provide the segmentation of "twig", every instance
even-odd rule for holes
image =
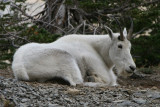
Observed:
[[[144,28],[132,35],[132,38],[134,38],[139,34],[145,31],[148,27],[146,27]]]
[[[22,37],[18,36],[15,35],[17,34],[13,34],[9,32],[5,29],[3,25],[0,26],[4,29],[3,30],[7,33],[6,36],[8,34],[9,35],[13,37],[14,37],[24,40],[28,42],[30,42],[30,41]]]
[[[99,27],[95,27],[94,29],[94,33],[93,34],[95,35],[97,31],[97,28]]]
[[[84,20],[83,25],[83,34],[85,34],[85,30],[86,24],[86,20]]]
[[[67,33],[64,31],[59,27],[52,24],[50,24],[41,20],[37,19],[34,19],[34,17],[30,16],[23,11],[15,4],[16,5],[11,5],[13,6],[18,10],[25,16],[32,20],[34,22],[40,22],[50,26],[54,27],[58,29],[64,33]]]
[[[77,32],[83,24],[83,22],[80,24],[75,28],[73,33],[76,34],[74,33],[78,33]]]
[[[72,30],[73,29],[75,28],[73,26],[70,22],[70,13],[69,9],[67,9],[68,19],[68,29],[70,25]]]
[[[46,25],[54,27],[58,29],[64,33],[66,34],[66,32],[62,29],[59,27],[52,24],[50,24],[44,21],[38,19],[34,19],[36,20],[33,20],[33,22],[40,22],[44,24],[48,24]]]

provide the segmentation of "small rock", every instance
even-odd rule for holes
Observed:
[[[72,100],[68,98],[64,98],[64,100],[66,100],[68,102],[72,102]]]
[[[133,101],[138,104],[145,104],[146,102],[147,101],[141,98],[133,98]]]
[[[4,79],[4,77],[2,76],[0,76],[0,80]]]
[[[20,101],[23,103],[28,101],[29,100],[25,98]]]
[[[144,95],[140,92],[136,92],[132,94],[134,95],[132,96],[138,97],[142,97]]]
[[[126,100],[117,100],[112,102],[116,103],[121,103],[125,101]]]
[[[52,96],[55,97],[59,97],[59,94],[56,93]]]
[[[148,90],[141,90],[141,93],[145,94],[147,91]]]
[[[20,103],[19,106],[22,107],[26,107],[29,106],[25,103]]]
[[[127,93],[129,95],[133,94],[133,91],[128,89],[127,90],[123,90],[123,92]]]
[[[49,107],[63,107],[65,106],[61,106],[57,104],[53,104],[49,103],[48,106]]]
[[[53,99],[51,98],[46,99],[49,101],[50,101]]]
[[[112,103],[112,99],[107,99],[104,101],[102,102]]]
[[[83,104],[84,107],[88,107],[88,102],[87,102]]]
[[[76,95],[80,94],[80,90],[73,88],[74,89],[70,88],[67,90],[68,95],[69,94]]]
[[[147,96],[147,97],[155,99],[160,99],[160,95],[158,94],[151,94]]]
[[[79,101],[80,105],[84,105],[85,103],[81,101],[80,102]]]
[[[159,89],[155,86],[154,85],[151,89],[155,90]]]
[[[125,100],[127,101],[124,101],[120,104],[119,105],[124,107],[125,106],[131,106],[132,105],[131,101]]]
[[[18,95],[23,97],[24,95],[25,97],[25,93],[20,92],[16,94],[18,94]]]

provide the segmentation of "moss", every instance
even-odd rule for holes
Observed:
[[[151,74],[155,71],[151,68],[141,68],[140,67],[139,72],[141,72],[145,74]]]
[[[0,97],[0,105],[3,107],[15,107],[15,104],[11,101],[7,99],[2,95]]]

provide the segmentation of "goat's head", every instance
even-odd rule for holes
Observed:
[[[113,33],[111,29],[107,27],[108,31],[110,37],[112,42],[110,47],[109,54],[110,57],[112,62],[114,63],[117,70],[117,73],[120,75],[124,76],[128,76],[132,75],[136,68],[136,66],[134,62],[130,52],[131,48],[131,44],[129,40],[131,39],[133,28],[133,20],[132,23],[128,33],[127,32],[126,28],[124,28],[123,32],[121,28],[121,27],[119,23],[120,22],[118,22],[120,30],[120,33]]]

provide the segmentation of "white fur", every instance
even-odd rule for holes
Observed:
[[[106,84],[111,86],[116,85],[116,77],[112,70],[115,65],[119,70],[119,74],[124,74],[126,70],[130,70],[129,65],[136,66],[131,56],[130,51],[131,46],[130,42],[126,39],[123,41],[119,41],[117,38],[120,33],[114,33],[112,39],[107,35],[76,35],[76,34],[65,36],[52,43],[46,44],[30,43],[20,47],[16,52],[14,56],[14,59],[12,64],[12,68],[16,79],[20,80],[31,81],[40,81],[42,82],[51,79],[55,77],[60,77],[68,81],[71,85],[75,86],[76,84],[80,84],[84,83],[84,79],[87,73],[89,73],[97,78],[96,82]],[[123,47],[122,51],[117,47],[120,43]]]

